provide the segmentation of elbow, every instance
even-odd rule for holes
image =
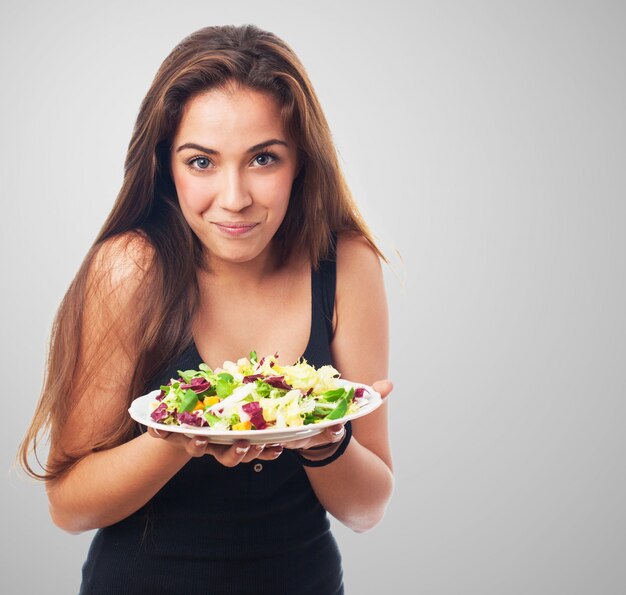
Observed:
[[[384,519],[385,509],[383,506],[380,510],[373,511],[369,511],[369,514],[356,516],[352,518],[346,519],[342,522],[355,533],[364,533],[374,528]]]
[[[388,481],[379,494],[379,496],[375,502],[370,502],[360,510],[353,510],[352,513],[342,520],[343,524],[356,533],[364,533],[376,527],[383,519],[385,515],[387,506],[392,496],[394,484],[393,475],[390,473],[388,477]]]
[[[366,506],[362,511],[353,511],[352,515],[347,515],[341,522],[356,533],[364,533],[376,527],[384,518],[389,498],[387,498],[375,505]]]
[[[62,497],[62,493],[57,486],[47,485],[48,507],[50,517],[54,525],[60,529],[68,533],[77,535],[98,527],[84,515],[77,513],[76,508],[69,503]]]
[[[55,506],[49,501],[49,511],[51,519],[54,525],[60,529],[70,534],[78,535],[91,529],[91,528],[80,522],[77,516],[61,512],[58,506]]]

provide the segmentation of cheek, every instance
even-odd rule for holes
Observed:
[[[207,208],[211,201],[211,193],[205,181],[189,176],[175,176],[174,179],[177,195],[182,209],[191,212],[202,212]]]
[[[258,200],[262,200],[266,206],[278,209],[282,207],[286,208],[291,192],[292,180],[290,176],[281,174],[276,176],[268,176],[257,181],[255,185],[254,194]]]

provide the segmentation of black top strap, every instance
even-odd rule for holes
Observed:
[[[312,319],[310,340],[304,355],[307,362],[317,367],[332,363],[332,359],[329,346],[333,337],[333,319],[336,284],[336,265],[333,239],[332,251],[328,258],[321,261],[318,269],[311,272],[312,294]]]
[[[331,341],[334,333],[333,324],[333,318],[335,303],[336,281],[336,261],[333,259],[320,262],[319,274],[320,294],[321,303],[328,337]]]

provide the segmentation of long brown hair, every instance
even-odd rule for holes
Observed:
[[[53,326],[43,391],[33,419],[18,454],[21,465],[31,476],[46,480],[56,479],[80,458],[80,454],[65,453],[48,464],[39,463],[45,472],[40,474],[30,465],[29,457],[47,431],[53,444],[61,432],[70,407],[67,395],[78,392],[74,385],[83,319],[82,312],[90,269],[104,243],[113,238],[140,236],[152,246],[153,256],[142,292],[142,313],[134,358],[134,373],[128,385],[127,401],[153,388],[151,384],[190,341],[192,316],[197,300],[196,271],[203,266],[201,244],[183,218],[169,170],[170,148],[188,99],[210,89],[235,84],[268,94],[278,102],[286,132],[297,144],[300,170],[294,181],[287,213],[274,239],[282,262],[292,253],[307,250],[314,268],[330,252],[333,234],[349,230],[362,234],[383,259],[360,215],[342,174],[328,125],[318,100],[304,68],[291,48],[275,35],[251,25],[203,28],[183,40],[163,62],[141,106],[127,153],[123,183],[114,206],[59,307]],[[126,441],[133,435],[134,422],[122,411],[120,418],[112,423],[110,432],[94,446],[95,450],[110,448]],[[90,377],[83,368],[81,377]]]

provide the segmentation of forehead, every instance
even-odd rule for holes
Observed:
[[[279,105],[274,98],[267,94],[246,88],[238,88],[216,89],[205,92],[190,99],[185,106],[175,137],[175,143],[193,142],[202,143],[213,149],[247,147],[270,138],[286,139]]]

